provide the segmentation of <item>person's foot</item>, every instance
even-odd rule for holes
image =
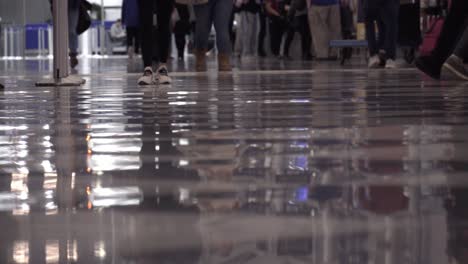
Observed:
[[[205,72],[207,71],[206,54],[206,50],[202,49],[196,49],[195,52],[196,61],[195,64],[195,70],[198,72]]]
[[[228,72],[232,71],[232,68],[230,60],[230,54],[220,53],[218,55],[218,71],[223,72]]]
[[[167,67],[165,65],[161,65],[156,72],[155,81],[158,84],[167,85],[172,83],[172,80],[168,73]]]
[[[374,69],[380,67],[380,57],[377,55],[373,55],[375,56],[370,57],[368,64],[368,68]]]
[[[142,85],[142,86],[146,85],[150,85],[154,84],[153,71],[151,67],[146,67],[144,71],[143,76],[141,76],[138,80],[138,85]]]
[[[455,55],[453,55],[448,58],[446,62],[444,63],[443,68],[449,71],[458,77],[466,81],[468,81],[468,72],[466,68],[462,59]]]
[[[395,60],[391,59],[387,59],[389,60],[386,60],[385,67],[387,69],[395,69],[397,68],[397,64]]]
[[[379,67],[385,67],[386,65],[387,58],[386,51],[384,50],[379,50],[378,56],[380,61],[379,63]]]
[[[313,60],[313,56],[310,54],[307,54],[303,55],[302,59],[305,61],[312,61]]]
[[[71,69],[75,69],[77,67],[78,63],[77,55],[71,54],[70,57],[70,65]]]
[[[440,79],[441,75],[441,67],[436,64],[431,57],[427,56],[421,56],[423,57],[418,57],[415,61],[415,66],[422,72],[434,79]]]

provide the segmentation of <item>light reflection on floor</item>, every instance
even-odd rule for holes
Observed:
[[[138,64],[132,65],[121,59],[89,60],[79,67],[89,82],[81,88],[35,88],[34,81],[49,71],[48,61],[0,61],[0,80],[8,86],[0,95],[0,224],[3,228],[0,244],[0,263],[338,263],[342,264],[373,263],[466,263],[466,235],[468,192],[467,104],[468,86],[449,79],[439,82],[430,81],[413,70],[373,71],[354,67],[340,68],[336,65],[295,62],[253,61],[238,65],[234,74],[196,74],[189,72],[193,61],[172,67],[178,70],[174,84],[169,87],[136,87]],[[11,75],[19,72],[22,78]]]

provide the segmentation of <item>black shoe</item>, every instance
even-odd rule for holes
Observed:
[[[0,89],[4,89],[4,87],[0,82]]]
[[[435,79],[439,80],[441,76],[441,67],[434,63],[430,56],[423,56],[422,57],[418,57],[415,61],[415,66],[421,71],[432,78]]]
[[[379,66],[383,68],[386,66],[387,57],[385,51],[380,50],[378,54],[379,60]]]
[[[302,56],[302,59],[305,61],[312,61],[313,60],[313,56],[310,54],[306,54]]]
[[[76,56],[70,56],[70,65],[72,69],[75,69],[78,64],[78,60]]]
[[[443,68],[449,71],[458,77],[464,80],[468,81],[468,72],[464,64],[462,59],[461,59],[455,55],[453,55],[448,58],[446,62],[444,63]]]
[[[258,50],[258,56],[261,57],[266,57],[267,55],[265,51],[263,50]]]

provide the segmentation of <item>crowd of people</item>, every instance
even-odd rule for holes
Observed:
[[[429,5],[429,1],[419,0],[176,0],[162,8],[156,8],[158,16],[157,46],[153,35],[146,32],[152,32],[149,16],[155,11],[150,7],[162,4],[157,0],[124,0],[122,20],[126,21],[139,15],[140,19],[131,24],[129,34],[137,40],[136,25],[139,21],[144,36],[141,41],[145,71],[138,83],[142,85],[157,83],[170,83],[166,65],[169,50],[170,32],[174,31],[179,60],[183,60],[186,45],[186,36],[193,33],[194,49],[196,60],[195,70],[206,71],[206,53],[210,49],[209,40],[211,28],[215,29],[219,71],[231,71],[231,57],[247,58],[259,56],[264,57],[269,54],[280,59],[290,59],[290,47],[296,33],[300,35],[302,60],[337,60],[337,49],[330,49],[330,41],[335,40],[356,38],[356,22],[364,23],[369,52],[369,68],[385,67],[389,69],[396,68],[397,48],[400,43],[411,43],[413,53],[421,43],[420,15],[421,5]],[[445,28],[453,24],[458,23],[450,33],[442,32],[437,46],[434,50],[433,55],[420,58],[416,61],[416,66],[437,79],[441,71],[432,69],[444,67],[452,71],[457,70],[458,77],[467,78],[465,73],[460,73],[464,68],[463,59],[466,55],[465,48],[468,36],[462,38],[452,57],[439,55],[439,49],[444,49],[448,52],[453,50],[447,42],[454,44],[460,37],[465,26],[466,10],[462,0],[435,0],[439,7],[444,2],[451,5]],[[151,51],[155,45],[159,50],[157,56],[160,65],[153,79]],[[138,41],[129,41],[129,55],[138,49]],[[171,28],[171,21],[174,17],[174,11],[176,15],[175,23]],[[457,61],[462,64],[454,65]],[[442,58],[435,59],[436,55]]]
[[[196,60],[195,71],[207,71],[206,53],[216,45],[219,71],[231,71],[231,59],[234,55],[243,59],[256,56],[263,57],[269,54],[280,59],[289,59],[291,44],[296,33],[299,33],[303,60],[336,60],[338,53],[329,46],[331,40],[356,38],[356,23],[360,20],[365,26],[365,31],[369,52],[369,68],[396,68],[397,48],[403,34],[410,37],[413,48],[421,45],[420,16],[420,6],[430,0],[123,0],[122,17],[111,29],[113,35],[125,36],[130,58],[141,51],[144,67],[144,73],[138,81],[138,85],[163,84],[170,84],[172,80],[168,73],[167,62],[169,58],[172,33],[175,35],[178,58],[183,61],[187,42],[187,35],[193,35],[193,50]],[[416,67],[433,78],[439,79],[443,68],[452,72],[459,77],[468,80],[468,75],[464,63],[468,58],[468,2],[464,0],[435,0],[440,7],[446,1],[448,14],[435,46],[428,55],[422,56],[415,60]],[[74,29],[77,25],[80,0],[69,0],[70,50],[70,63],[73,69],[78,63],[78,36]],[[216,40],[215,45],[210,45],[211,28],[215,28]],[[402,9],[405,2],[417,8]],[[157,60],[157,67],[152,67]]]

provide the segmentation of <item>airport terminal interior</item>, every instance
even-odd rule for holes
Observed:
[[[100,22],[94,16],[91,27],[79,37],[78,64],[69,73],[83,79],[86,84],[73,86],[36,86],[41,80],[53,78],[57,56],[53,57],[55,38],[50,7],[48,0],[0,0],[0,82],[3,86],[0,96],[0,264],[269,264],[468,264],[468,83],[444,69],[440,80],[435,80],[416,69],[409,50],[399,47],[394,67],[370,69],[368,51],[362,39],[344,43],[354,47],[329,47],[336,52],[337,58],[319,59],[301,55],[301,35],[295,33],[290,54],[271,55],[269,32],[265,40],[266,56],[245,56],[234,52],[231,58],[232,71],[218,71],[215,29],[210,37],[211,48],[206,53],[207,71],[197,71],[197,57],[190,48],[193,35],[186,35],[187,47],[180,59],[174,38],[167,64],[172,84],[139,85],[144,67],[141,54],[130,54],[127,45],[113,41],[110,28],[122,14],[122,1],[89,1],[99,8]],[[236,14],[233,24],[240,25],[242,16]],[[340,60],[350,51],[343,65]]]

